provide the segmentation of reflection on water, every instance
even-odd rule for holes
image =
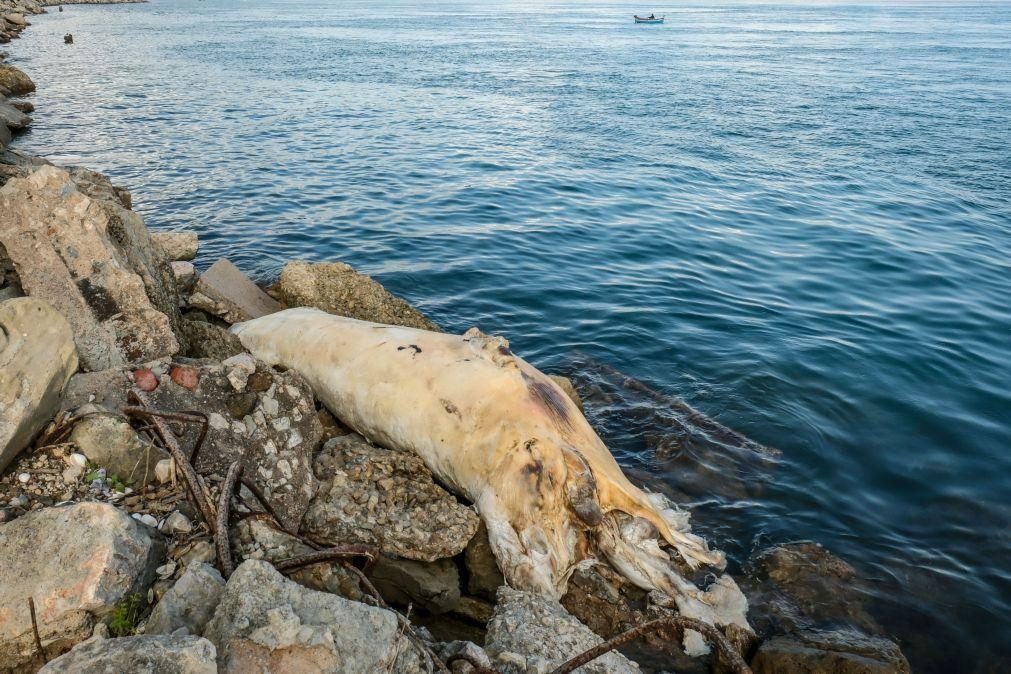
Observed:
[[[131,6],[70,6],[41,18],[8,49],[37,82],[35,125],[19,147],[107,172],[132,190],[136,206],[154,228],[198,230],[203,268],[222,253],[264,281],[288,259],[345,260],[411,300],[440,324],[461,332],[472,324],[509,336],[515,351],[545,369],[570,369],[590,398],[590,414],[625,465],[650,484],[694,505],[695,521],[741,564],[773,542],[814,539],[847,560],[868,583],[868,612],[901,641],[917,671],[1008,670],[1011,624],[1011,389],[1011,153],[1011,9],[1006,4],[686,5],[667,9],[665,26],[634,26],[638,5],[590,2],[322,2],[318,0],[156,0]],[[758,451],[723,425],[781,453]],[[595,362],[647,383],[638,389]],[[723,426],[706,425],[677,399]]]

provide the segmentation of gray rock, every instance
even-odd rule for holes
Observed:
[[[171,261],[191,261],[196,257],[198,250],[198,235],[194,232],[153,232],[152,239],[161,250],[167,259]]]
[[[18,298],[0,302],[0,472],[4,469],[54,415],[64,389],[77,367],[78,362],[71,329],[66,320],[46,302],[31,298]]]
[[[230,323],[241,322],[279,311],[283,308],[279,303],[262,291],[259,287],[228,260],[221,257],[206,271],[198,278],[194,291],[188,300],[191,306],[217,316]]]
[[[531,593],[515,590],[503,585],[498,592],[498,602],[488,628],[485,649],[492,658],[497,669],[504,674],[527,672],[548,672],[570,658],[603,642],[591,630],[569,614],[557,601]],[[639,672],[638,666],[619,653],[611,652],[582,667],[579,671],[587,673],[610,674],[621,672]]]
[[[93,405],[76,412],[86,415],[74,425],[70,439],[93,464],[106,468],[109,475],[114,475],[128,485],[143,486],[157,483],[155,467],[158,462],[170,458],[169,453],[142,439],[123,417],[107,412],[103,408]],[[89,409],[97,413],[86,414]]]
[[[316,264],[300,261],[287,263],[281,274],[277,288],[283,302],[289,307],[308,306],[337,315],[384,324],[399,325],[427,330],[438,331],[438,326],[402,299],[391,294],[379,283],[367,276],[358,273],[350,266],[341,262]]]
[[[246,390],[236,391],[228,377],[230,369],[216,363],[175,366],[156,364],[158,387],[147,395],[154,408],[164,411],[199,410],[208,416],[209,428],[196,462],[198,472],[224,475],[232,461],[242,460],[245,475],[258,484],[281,517],[286,528],[296,528],[316,491],[317,482],[313,475],[312,456],[321,439],[322,429],[317,416],[312,390],[295,371],[280,373],[259,362],[255,373],[247,378]],[[113,370],[79,375],[71,379],[64,397],[63,408],[72,408],[92,401],[114,411],[120,410],[126,403],[132,379],[128,371]],[[194,446],[200,429],[198,424],[180,425],[180,445],[188,450]],[[197,383],[193,391],[173,381],[173,372],[179,380],[180,370]],[[232,412],[251,408],[252,412],[239,419]]]
[[[466,547],[464,558],[465,566],[468,572],[468,593],[484,597],[494,600],[499,587],[505,584],[504,577],[499,568],[490,544],[486,527],[482,521],[479,526],[478,530]]]
[[[910,665],[894,642],[884,638],[871,636],[852,629],[826,631],[802,631],[786,636],[775,637],[762,643],[751,663],[755,674],[909,674]]]
[[[320,542],[328,544],[361,543],[378,545],[384,552],[409,559],[431,561],[459,554],[477,531],[478,515],[436,484],[430,472],[419,457],[412,453],[393,451],[371,445],[359,435],[350,434],[329,440],[315,458],[313,469],[320,482],[318,493],[309,506],[302,523],[302,532]]]
[[[466,655],[473,661],[488,669],[492,669],[493,663],[483,648],[469,641],[454,641],[443,643],[439,645],[437,653],[440,658],[445,661],[454,656],[460,654]],[[474,667],[465,661],[456,661],[450,668],[454,674],[469,674],[474,671]]]
[[[3,15],[3,19],[7,22],[14,25],[23,27],[29,25],[22,14],[18,12],[10,12]]]
[[[206,358],[221,361],[238,354],[246,352],[238,337],[227,330],[209,322],[188,320],[184,319],[181,325],[182,332],[189,344],[189,356],[196,358]]]
[[[424,562],[381,555],[369,572],[369,577],[387,602],[402,605],[412,604],[423,608],[431,613],[442,613],[454,610],[461,599],[459,573],[453,559],[443,559],[432,562]]]
[[[79,645],[64,655],[51,661],[40,670],[38,674],[120,674],[127,672],[134,674],[216,674],[216,648],[207,640],[197,636],[179,635],[142,635],[111,639],[95,637]]]
[[[98,175],[76,169],[74,178],[64,170],[44,165],[23,178],[10,179],[0,190],[0,241],[17,270],[23,290],[30,296],[49,301],[67,319],[73,330],[82,366],[95,370],[132,362],[141,362],[176,352],[180,348],[173,331],[173,317],[178,315],[178,303],[168,263],[151,253],[152,246],[142,219],[113,199],[113,188]]]
[[[197,279],[197,273],[195,267],[191,262],[183,261],[172,261],[170,264],[177,289],[180,294],[187,295],[193,290]]]
[[[204,635],[217,646],[219,671],[224,673],[273,672],[407,672],[424,671],[422,655],[402,633],[397,617],[390,611],[307,589],[285,578],[266,562],[250,561],[243,562],[229,579],[223,597]]]
[[[205,563],[195,563],[187,566],[184,573],[155,606],[146,625],[146,634],[170,634],[182,628],[191,634],[201,634],[214,613],[225,586],[225,581],[215,568]]]
[[[18,130],[26,128],[31,122],[31,118],[11,104],[0,99],[0,125],[5,125],[12,129]]]
[[[246,518],[231,528],[231,539],[234,553],[239,560],[251,559],[267,561],[273,563],[303,555],[315,551],[296,537],[282,531],[265,521],[254,518]],[[339,563],[335,562],[328,564],[313,564],[288,573],[291,579],[307,588],[331,593],[357,601],[365,601],[365,595],[361,589],[357,576],[346,571]]]
[[[119,602],[135,592],[144,592],[163,553],[163,546],[152,541],[147,529],[113,506],[90,502],[35,511],[0,527],[0,564],[4,580],[0,585],[0,662],[13,668],[32,660],[35,650],[27,597],[34,598],[42,643],[50,655],[61,652],[90,636],[95,621],[105,619]]]

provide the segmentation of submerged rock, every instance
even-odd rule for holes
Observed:
[[[95,637],[79,645],[68,653],[51,661],[40,670],[38,674],[98,674],[126,672],[156,674],[216,674],[216,648],[207,640],[197,636],[177,635],[141,635],[111,639]]]
[[[570,658],[601,643],[602,639],[571,615],[557,602],[549,598],[503,586],[498,592],[498,602],[488,628],[485,650],[492,657],[496,669],[504,674],[538,671],[550,671]],[[580,672],[603,674],[640,671],[638,666],[619,653],[611,652],[580,668]]]
[[[132,362],[139,362],[175,353],[180,348],[172,327],[179,310],[169,264],[154,251],[141,217],[123,207],[111,185],[98,174],[76,169],[74,175],[52,166],[42,166],[25,177],[9,180],[0,190],[0,240],[17,271],[22,288],[30,296],[49,301],[71,324],[82,365],[87,369],[96,370]]]
[[[755,674],[808,674],[812,673],[835,674],[910,674],[910,665],[895,643],[885,638],[871,636],[852,629],[840,629],[827,631],[803,631],[765,641],[759,648],[751,664]]]
[[[0,302],[0,472],[4,469],[31,441],[52,417],[58,406],[64,389],[78,364],[73,334],[67,321],[46,302],[30,298],[18,298]]]
[[[229,323],[235,323],[245,321],[279,311],[283,308],[272,298],[264,292],[232,263],[224,258],[220,258],[198,278],[194,291],[188,300],[191,306],[219,317]]]
[[[425,671],[423,656],[403,633],[394,612],[304,588],[286,579],[266,562],[249,560],[239,566],[229,579],[220,603],[204,634],[217,646],[219,672],[241,674],[264,671],[285,672],[366,672],[379,671],[406,672]]]
[[[0,567],[5,581],[0,584],[0,662],[13,668],[28,662],[36,655],[27,598],[32,597],[36,606],[39,631],[43,645],[50,655],[63,651],[91,635],[94,622],[108,617],[116,605],[133,593],[143,592],[161,558],[162,548],[151,539],[147,529],[113,506],[99,503],[80,503],[73,506],[49,508],[31,512],[13,522],[0,526]]]
[[[385,552],[405,558],[430,562],[459,554],[477,531],[478,517],[472,509],[462,505],[450,494],[435,484],[431,473],[417,455],[373,446],[356,433],[329,440],[314,460],[314,471],[320,482],[319,491],[310,504],[302,523],[302,532],[325,544],[362,543],[377,545]]]
[[[349,265],[340,262],[315,264],[295,260],[285,265],[280,277],[277,288],[283,302],[290,307],[308,306],[341,316],[379,323],[403,326],[427,330],[438,331],[438,326],[423,315],[404,300],[389,293],[381,284],[367,276],[358,273]]]

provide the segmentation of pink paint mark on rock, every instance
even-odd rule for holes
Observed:
[[[147,368],[141,368],[133,372],[133,379],[138,388],[146,392],[154,391],[158,387],[159,383],[158,379],[151,369]]]
[[[178,385],[191,390],[195,390],[198,386],[200,377],[197,369],[192,367],[184,366],[173,366],[170,371],[170,378]]]

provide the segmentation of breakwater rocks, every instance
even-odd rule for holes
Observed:
[[[663,610],[604,563],[577,568],[561,602],[507,588],[474,509],[438,484],[419,457],[373,444],[332,417],[298,374],[256,361],[228,330],[229,324],[295,305],[375,321],[437,330],[436,323],[347,264],[288,263],[274,286],[264,291],[224,258],[199,274],[193,264],[200,244],[192,232],[149,232],[126,191],[92,170],[58,167],[10,149],[9,140],[30,122],[32,80],[15,67],[0,66],[0,462],[0,672],[149,671],[153,672],[360,671],[546,672],[593,646],[663,615]],[[742,645],[755,672],[906,672],[910,669],[897,645],[885,637],[865,604],[866,593],[857,570],[813,542],[778,546],[755,555],[740,575],[760,642]],[[721,664],[712,656],[692,660],[679,651],[680,635],[653,630],[618,653],[607,654],[580,671],[707,671]],[[43,5],[26,0],[0,0],[0,37],[15,38]],[[565,391],[581,404],[577,388],[560,376]],[[728,470],[721,488],[748,491],[735,483]],[[709,465],[725,464],[716,444]]]

